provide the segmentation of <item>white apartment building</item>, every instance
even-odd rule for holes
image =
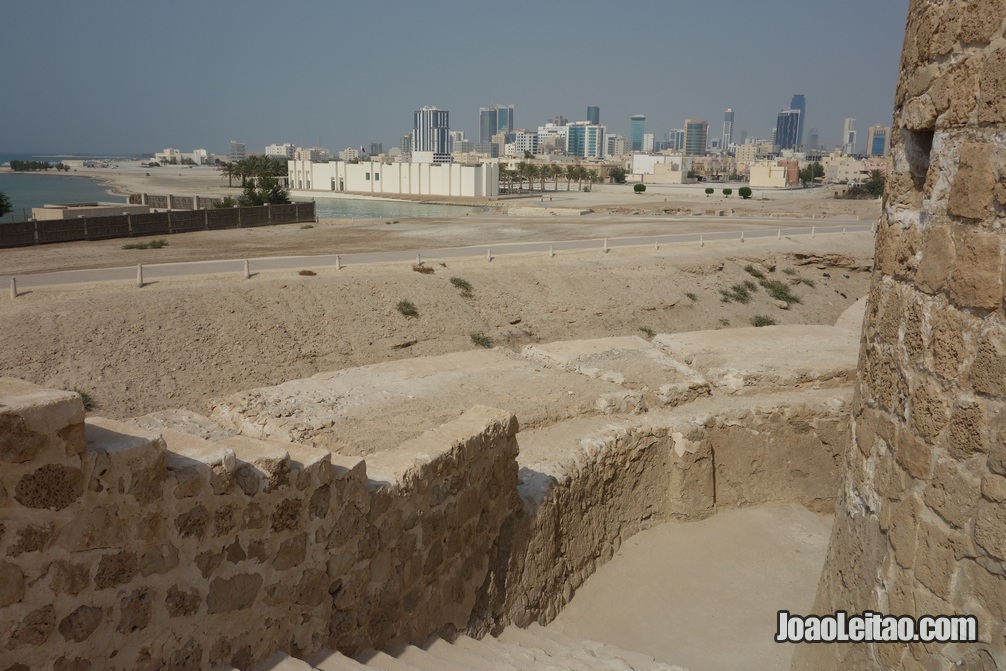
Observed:
[[[265,146],[265,156],[270,157],[279,157],[293,160],[295,152],[295,146],[290,143],[286,143],[282,144],[276,144]]]
[[[290,188],[297,191],[308,191],[317,194],[327,192],[347,192],[371,195],[404,195],[482,197],[498,196],[499,178],[499,166],[496,162],[476,165],[421,163],[385,163],[371,162],[349,163],[343,161],[323,163],[293,160],[288,162]]]
[[[359,160],[360,156],[360,151],[354,148],[348,147],[338,153],[338,157],[339,161],[344,161],[346,162]]]
[[[538,154],[539,140],[539,134],[522,129],[515,131],[513,140],[515,155],[519,156],[523,156],[525,152],[529,152],[534,155]]]

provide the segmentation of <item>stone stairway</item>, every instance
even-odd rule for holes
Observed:
[[[364,669],[386,671],[664,671],[688,671],[681,667],[666,665],[645,654],[628,651],[602,643],[571,638],[559,632],[534,624],[526,629],[511,627],[505,629],[498,638],[488,637],[478,640],[463,635],[451,643],[435,636],[422,646],[403,645],[382,651],[366,650],[351,659],[335,651],[324,649],[298,660],[280,651],[255,667],[253,671],[349,671]]]

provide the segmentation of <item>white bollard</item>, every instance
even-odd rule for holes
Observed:
[[[16,278],[12,277],[10,283],[10,295],[11,299],[16,299],[18,295],[16,280]]]
[[[655,240],[655,250],[659,250],[659,241],[657,240]]]
[[[417,253],[416,261],[416,265],[421,266],[422,264],[421,253]]]
[[[550,258],[554,258],[555,254],[554,249],[554,247],[550,245],[549,252],[549,254]]]
[[[871,233],[875,233],[876,231],[876,222],[873,222],[871,225]]]
[[[843,235],[847,234],[846,233],[846,227],[843,227],[842,232]]]
[[[816,227],[812,227],[811,236],[813,238],[815,237],[816,233]]]
[[[704,235],[702,234],[700,234],[700,247],[703,246],[704,246]]]
[[[487,261],[491,262],[492,260],[491,248],[487,249]]]
[[[250,273],[250,265],[249,260],[244,260],[244,279],[250,279],[251,274]]]
[[[605,238],[604,239],[603,251],[606,253],[609,251],[608,240],[609,239]]]
[[[336,259],[336,270],[340,270],[342,266],[341,263],[341,256],[337,254]]]
[[[741,232],[740,241],[742,244],[745,240],[745,235],[744,231]]]
[[[138,263],[137,268],[136,284],[137,288],[142,288],[144,283],[143,280],[143,265]]]
[[[777,240],[781,240],[781,229],[778,229],[777,234]]]

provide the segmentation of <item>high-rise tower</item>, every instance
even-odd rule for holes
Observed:
[[[434,162],[449,162],[450,158],[449,111],[445,110],[440,110],[435,107],[424,107],[414,113],[414,123],[412,147],[412,152],[432,152],[434,156]]]
[[[798,121],[798,126],[796,132],[796,140],[794,148],[798,150],[802,148],[803,142],[804,123],[806,116],[806,106],[805,95],[801,94],[797,94],[791,99],[790,109],[799,110],[800,113]]]
[[[842,148],[844,153],[848,155],[855,154],[857,142],[856,118],[846,118],[843,125]]]
[[[774,145],[778,146],[780,150],[798,150],[800,146],[799,132],[802,121],[802,112],[798,109],[788,109],[778,113],[776,125],[776,133]]]
[[[587,119],[591,125],[600,125],[600,108],[597,106],[587,106]]]
[[[723,130],[721,140],[721,147],[724,151],[728,150],[733,141],[733,135],[734,113],[732,108],[728,108],[724,114]]]
[[[643,115],[633,115],[631,118],[631,131],[630,135],[632,152],[641,152],[643,149],[645,122],[646,117]]]
[[[686,155],[701,155],[706,153],[706,149],[708,129],[708,122],[697,119],[690,119],[685,122],[684,134],[685,132],[685,144],[684,149]]]

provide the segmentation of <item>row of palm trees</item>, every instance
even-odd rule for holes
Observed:
[[[589,184],[599,182],[600,178],[598,171],[594,169],[588,169],[580,165],[536,164],[522,162],[512,169],[504,166],[500,167],[500,176],[501,190],[512,193],[515,181],[519,190],[523,190],[525,179],[528,184],[528,191],[533,191],[535,180],[539,181],[541,191],[545,191],[547,179],[554,182],[553,190],[557,192],[559,179],[565,178],[568,192],[572,181],[576,181],[580,191],[585,180]]]
[[[217,167],[224,177],[228,178],[228,186],[233,186],[233,178],[240,178],[242,188],[246,186],[250,178],[258,180],[264,177],[281,177],[287,175],[287,164],[286,159],[263,156],[251,156],[239,161],[233,162],[220,162]]]

